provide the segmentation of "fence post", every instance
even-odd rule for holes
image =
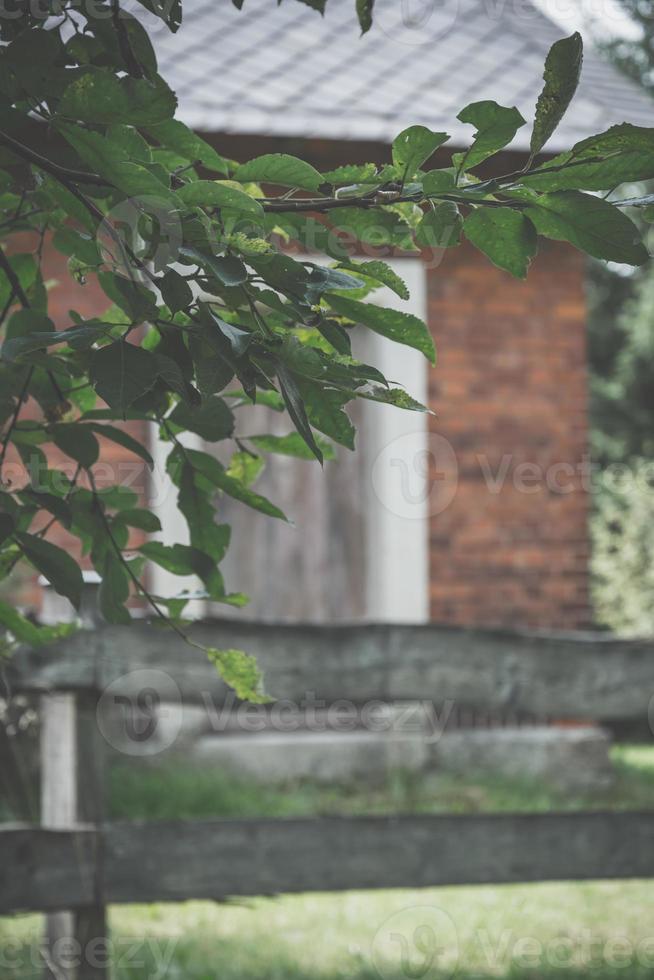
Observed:
[[[97,725],[96,711],[98,692],[57,692],[42,696],[40,705],[41,723],[41,824],[51,828],[70,828],[79,823],[102,825],[104,818],[105,786],[104,743]],[[46,932],[43,951],[46,980],[105,980],[109,979],[106,911],[101,898],[102,851],[97,853],[93,887],[98,901],[87,907],[53,913],[46,916]],[[99,627],[94,605],[98,586],[89,575],[87,579],[81,615],[83,628],[92,629]],[[48,618],[64,620],[70,612],[50,592],[47,596]]]

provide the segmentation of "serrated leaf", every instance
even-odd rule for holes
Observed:
[[[540,152],[555,130],[563,117],[576,91],[581,73],[583,57],[583,41],[580,33],[576,32],[569,37],[559,40],[551,47],[546,60],[543,78],[545,83],[537,102],[535,120],[530,143],[532,157]]]
[[[510,208],[492,208],[480,207],[470,213],[466,219],[463,226],[465,237],[480,250],[486,254],[495,265],[518,278],[525,278],[531,261],[536,254],[538,245],[536,230],[529,218],[517,211]]]
[[[385,404],[391,405],[400,409],[425,413],[431,413],[431,410],[408,394],[405,390],[398,388],[386,388],[379,386],[373,386],[371,389],[358,392],[359,397],[369,400]]]
[[[274,153],[260,156],[248,162],[238,166],[234,174],[234,179],[242,183],[266,183],[315,191],[319,189],[324,182],[324,177],[312,166],[299,158],[286,154]]]
[[[394,140],[392,146],[392,153],[393,163],[398,169],[402,176],[402,180],[410,179],[432,155],[436,149],[450,138],[448,134],[441,132],[434,132],[424,126],[416,125],[408,128],[401,132]]]
[[[377,247],[392,246],[408,251],[415,251],[409,225],[397,212],[380,208],[359,209],[353,207],[340,209],[331,213],[329,219],[333,227],[353,237],[359,242]],[[324,242],[315,241],[315,247],[319,248],[340,261],[345,258],[342,248],[328,239]],[[315,239],[318,232],[315,224],[309,228],[310,238]]]
[[[28,533],[17,532],[15,536],[24,555],[47,580],[59,594],[69,599],[75,608],[79,608],[83,586],[83,580],[81,571],[76,561],[64,550],[44,539]]]
[[[414,315],[361,302],[344,297],[329,295],[329,304],[336,313],[364,325],[383,336],[418,350],[426,356],[431,362],[435,363],[435,348],[429,329],[423,321]]]
[[[263,691],[263,677],[257,665],[256,659],[242,651],[233,649],[221,650],[214,648],[208,648],[206,652],[209,659],[214,665],[226,684],[232,688],[240,699],[254,703],[267,703],[272,700]]]
[[[616,207],[600,198],[577,191],[562,191],[541,195],[536,202],[524,208],[523,212],[534,224],[539,234],[552,239],[567,241],[588,254],[598,258],[636,266],[644,264],[649,258],[647,250],[643,244],[638,229],[630,219]]]
[[[396,295],[405,300],[410,299],[410,292],[404,281],[388,264],[380,260],[372,260],[363,262],[345,261],[339,262],[339,268],[344,268],[360,274],[374,281],[391,289]]]
[[[372,163],[363,164],[345,165],[323,173],[324,180],[335,185],[343,184],[364,183],[374,183],[377,175],[377,166]]]

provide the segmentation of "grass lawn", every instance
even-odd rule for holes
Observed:
[[[124,906],[111,909],[114,980],[443,980],[451,976],[464,980],[575,980],[582,977],[597,980],[654,980],[654,891],[650,882],[633,881],[470,887],[292,896],[223,904],[193,902],[180,905]],[[614,749],[618,778],[614,787],[593,798],[566,799],[540,785],[488,778],[418,777],[397,773],[381,787],[355,790],[302,783],[277,789],[259,787],[205,771],[121,768],[112,774],[111,807],[114,818],[285,816],[318,813],[537,811],[586,807],[654,808],[654,749],[631,746]],[[37,948],[42,919],[33,915],[0,919],[0,980],[36,980],[42,970]]]

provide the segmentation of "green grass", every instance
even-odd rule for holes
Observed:
[[[111,909],[115,980],[447,980],[654,980],[654,897],[651,882],[631,881],[468,887],[292,896],[223,904],[196,902],[179,905],[124,906]],[[464,779],[445,775],[422,777],[397,772],[377,787],[320,786],[306,781],[278,788],[262,787],[212,771],[134,766],[115,768],[111,780],[111,811],[114,818],[293,816],[322,813],[455,812],[509,811],[538,812],[554,809],[654,807],[654,748],[625,745],[614,750],[617,778],[613,788],[591,797],[566,797],[539,784],[474,775]],[[38,944],[42,921],[37,915],[0,919],[0,980],[37,980],[41,972]],[[402,963],[403,946],[409,958]]]
[[[377,785],[324,785],[304,780],[280,786],[263,786],[212,769],[147,766],[136,764],[115,767],[111,773],[110,790],[110,814],[116,819],[234,818],[260,816],[277,817],[334,814],[445,813],[504,812],[545,812],[554,810],[607,809],[654,809],[654,749],[647,746],[618,746],[612,750],[617,777],[611,788],[592,794],[571,796],[555,790],[540,782],[474,773],[465,778],[447,773],[419,774],[396,771]]]
[[[408,980],[445,980],[453,974],[459,980],[580,980],[653,980],[654,954],[651,883],[636,881],[429,889],[417,891],[350,892],[332,896],[316,894],[253,900],[243,905],[198,903],[113,908],[111,915],[116,964],[114,980]],[[36,944],[40,923],[36,916],[0,921],[0,937],[20,943],[22,963],[16,963],[16,948],[7,946],[13,959],[10,972],[0,964],[1,980],[37,980],[39,964],[37,954],[29,955],[30,944]],[[422,973],[420,967],[436,946],[434,967]],[[409,969],[402,967],[402,943],[409,952]]]

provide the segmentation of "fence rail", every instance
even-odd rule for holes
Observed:
[[[182,702],[223,704],[228,690],[203,655],[183,645],[174,635],[144,624],[128,630],[109,628],[83,632],[47,649],[18,651],[3,675],[8,690],[41,693],[49,722],[42,727],[42,826],[6,825],[0,828],[0,913],[29,910],[49,912],[49,939],[73,934],[82,945],[85,937],[106,935],[106,904],[229,897],[289,892],[606,878],[654,877],[654,814],[629,812],[520,815],[415,816],[232,821],[106,822],[102,810],[103,753],[95,719],[96,700],[111,683],[114,696],[133,698],[142,682],[134,672],[149,667],[173,682]],[[434,626],[303,626],[207,621],[193,628],[197,638],[209,646],[245,648],[258,657],[270,693],[299,703],[308,693],[328,704],[344,698],[352,702],[430,700],[490,711],[514,710],[555,717],[615,721],[648,719],[654,693],[654,643],[618,640],[604,634],[549,634],[463,630]],[[83,963],[73,980],[107,980],[106,969]],[[52,976],[71,976],[59,968]]]
[[[308,691],[329,703],[342,698],[357,702],[372,700],[450,700],[458,705],[490,711],[514,709],[540,716],[610,720],[646,719],[654,690],[654,641],[621,640],[604,633],[551,634],[472,630],[425,625],[377,625],[336,626],[245,623],[226,620],[200,623],[190,633],[206,645],[247,650],[256,656],[264,673],[268,692],[278,697],[298,702]],[[134,694],[133,670],[144,667],[158,669],[173,678],[183,701],[194,704],[209,697],[215,705],[224,701],[228,690],[201,652],[187,648],[173,633],[139,624],[130,629],[112,628],[81,632],[50,648],[20,651],[9,664],[5,677],[10,688],[37,692],[103,690],[111,683],[113,692],[129,697]]]
[[[654,816],[650,813],[599,813],[370,817],[230,821],[115,822],[98,829],[50,830],[24,826],[8,826],[0,830],[0,912],[42,911],[117,903],[177,901],[313,891],[440,886],[444,885],[654,877]]]

